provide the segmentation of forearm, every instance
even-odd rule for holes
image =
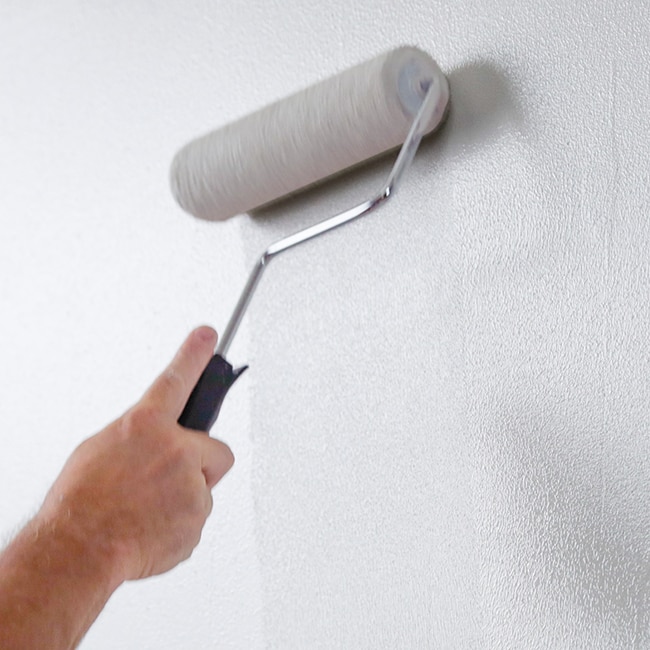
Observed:
[[[88,540],[60,517],[49,517],[39,514],[29,523],[0,555],[0,650],[30,650],[34,649],[65,650],[76,647],[119,583],[115,578],[114,563],[111,549],[104,548],[94,540]]]

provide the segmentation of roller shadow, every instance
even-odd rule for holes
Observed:
[[[466,155],[472,150],[482,148],[508,131],[522,131],[526,126],[521,102],[516,95],[504,71],[490,62],[472,62],[453,69],[448,75],[452,92],[452,104],[447,126],[440,136],[440,145],[456,149],[450,154],[456,157]]]
[[[407,171],[404,183],[408,185],[408,177],[411,173],[443,165],[454,159],[461,158],[482,147],[508,130],[518,130],[524,127],[522,112],[504,72],[494,65],[486,62],[471,62],[453,69],[447,75],[450,85],[450,109],[445,123],[433,134],[424,139],[414,161],[412,169]],[[271,234],[289,233],[313,223],[315,214],[325,218],[367,199],[381,190],[395,159],[396,149],[357,167],[251,212],[250,216],[256,227]]]

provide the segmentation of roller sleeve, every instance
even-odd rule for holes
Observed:
[[[438,102],[428,131],[433,131],[443,118],[448,99],[447,81],[437,65],[427,54],[410,46],[391,51],[308,88],[191,142],[178,152],[172,164],[171,175],[172,190],[179,204],[188,212],[203,219],[222,220],[272,202],[394,148],[403,142],[413,119],[430,84],[438,84]]]

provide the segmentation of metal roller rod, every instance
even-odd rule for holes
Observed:
[[[382,190],[375,197],[332,217],[273,243],[263,253],[254,267],[245,286],[223,334],[218,343],[215,353],[225,358],[257,286],[268,263],[279,254],[329,231],[333,230],[371,212],[394,195],[405,173],[412,161],[434,113],[439,83],[437,78],[426,89],[426,94]]]

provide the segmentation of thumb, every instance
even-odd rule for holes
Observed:
[[[211,358],[217,341],[217,335],[214,329],[206,326],[202,326],[192,331],[182,345],[169,365],[154,382],[145,394],[143,401],[150,403],[171,415],[175,420],[179,417],[192,391]]]

